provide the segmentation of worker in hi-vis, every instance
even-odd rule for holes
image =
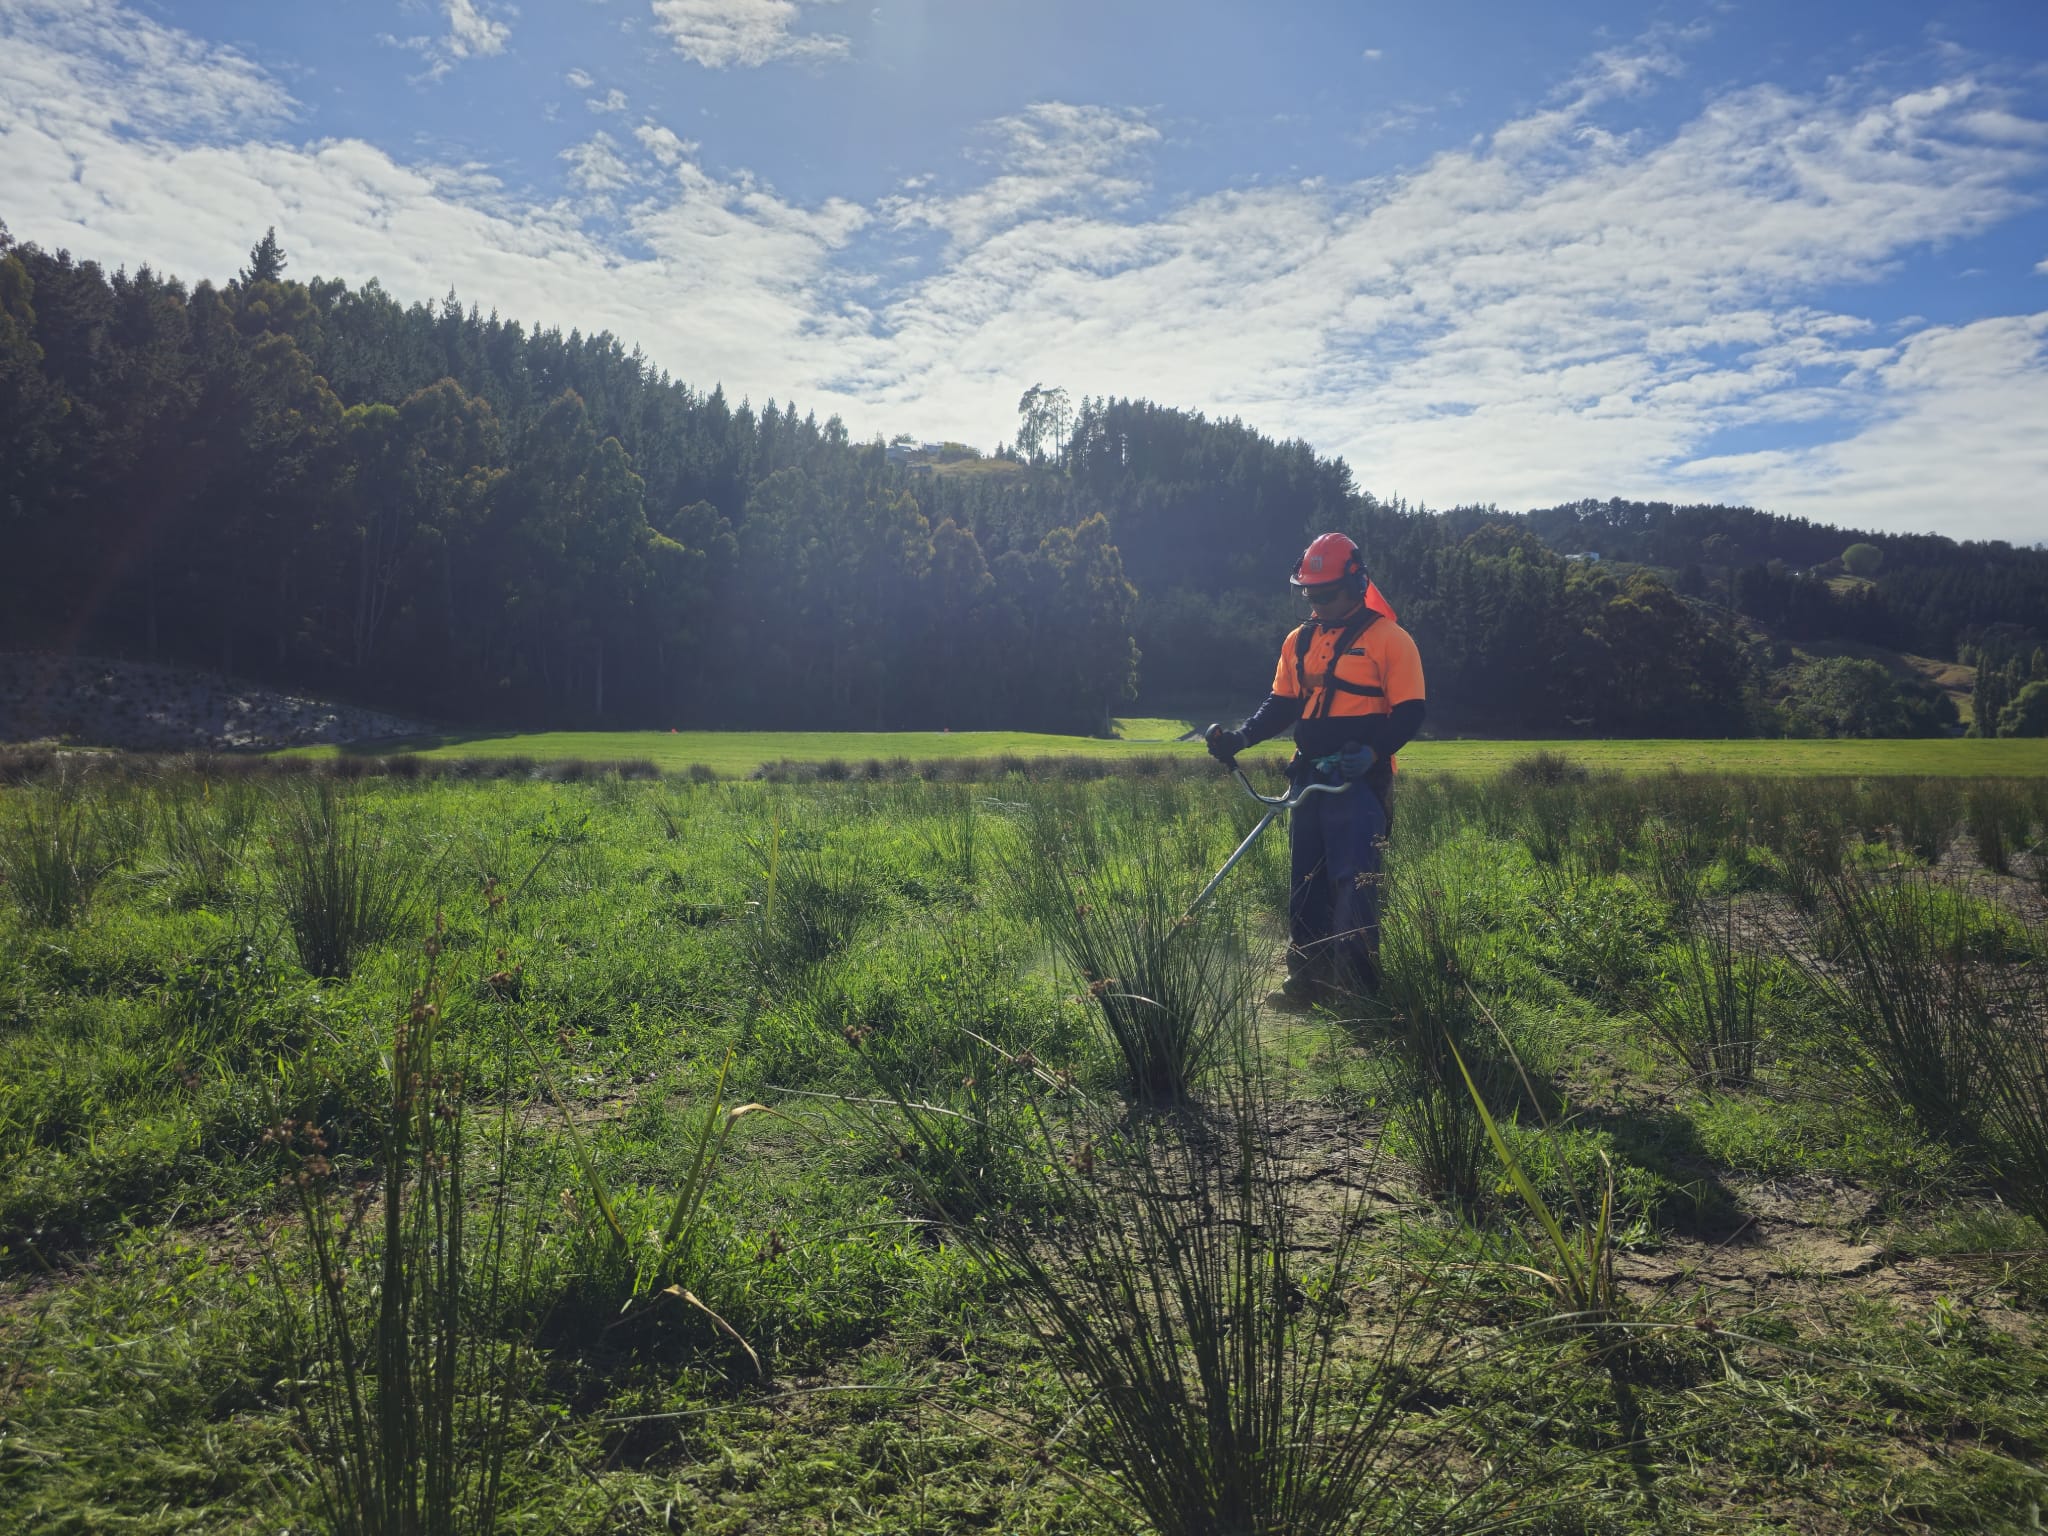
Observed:
[[[1210,753],[1229,764],[1242,750],[1293,727],[1296,752],[1287,769],[1293,785],[1349,783],[1345,793],[1308,795],[1291,813],[1292,867],[1286,983],[1273,1001],[1301,1006],[1377,989],[1381,854],[1389,823],[1395,753],[1417,735],[1425,715],[1424,677],[1417,646],[1370,580],[1356,543],[1334,531],[1311,542],[1290,580],[1310,604],[1311,616],[1285,642],[1268,697],[1235,731],[1211,724],[1206,735]]]

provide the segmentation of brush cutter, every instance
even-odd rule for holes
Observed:
[[[1203,904],[1270,825],[1284,813],[1291,811],[1312,795],[1342,793],[1350,789],[1353,781],[1336,784],[1308,783],[1295,788],[1287,795],[1271,797],[1260,794],[1239,765],[1232,761],[1229,766],[1250,796],[1270,809],[1254,827],[1187,909],[1185,916],[1192,916]],[[1325,767],[1335,762],[1335,757],[1319,760],[1316,766]]]

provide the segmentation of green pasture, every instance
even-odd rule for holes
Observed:
[[[536,760],[649,761],[668,773],[703,765],[721,776],[742,776],[776,761],[845,763],[1076,756],[1110,760],[1171,754],[1199,755],[1200,744],[1173,740],[1182,722],[1164,719],[1121,720],[1116,738],[992,731],[852,732],[647,731],[433,735],[352,747],[295,749],[304,756],[379,755],[407,752],[438,758],[529,757]],[[1401,754],[1401,765],[1415,771],[1464,775],[1489,775],[1539,750],[1559,754],[1591,770],[1639,774],[1672,771],[1780,776],[2048,777],[2048,740],[1991,739],[1873,740],[1420,740]],[[1282,742],[1254,754],[1262,757],[1287,750]]]
[[[1709,744],[1594,744],[1571,753],[1628,776],[1486,775],[1531,743],[1450,743],[1469,771],[1416,774],[1386,852],[1381,988],[1297,1014],[1270,1003],[1291,877],[1284,831],[1258,842],[1198,917],[1182,914],[1259,812],[1221,772],[1071,780],[706,783],[694,778],[224,775],[167,761],[146,774],[43,772],[0,788],[0,1532],[495,1532],[1369,1536],[2028,1533],[2048,1506],[2048,784],[2035,743],[1747,743],[1751,775],[1666,776]],[[747,765],[802,750],[907,756],[896,737],[636,736],[503,738],[499,751]],[[342,1474],[375,1461],[496,1499],[489,1518],[391,1518]],[[1870,773],[1883,753],[1999,764],[2000,778]]]

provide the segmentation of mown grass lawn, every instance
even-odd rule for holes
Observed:
[[[701,765],[722,776],[743,776],[771,762],[933,761],[1014,756],[1077,756],[1106,759],[1202,753],[1200,744],[1171,740],[1172,720],[1122,721],[1123,737],[1107,738],[1015,732],[821,732],[655,731],[442,734],[351,748],[299,748],[306,755],[417,753],[427,757],[613,761],[645,760],[670,773]],[[2048,774],[2048,740],[1598,740],[1582,741],[1458,740],[1417,742],[1401,755],[1402,766],[1419,772],[1487,775],[1539,750],[1561,754],[1590,769],[1630,773],[1719,772],[1775,776],[2040,777]],[[1287,750],[1283,742],[1257,754],[1263,756]]]

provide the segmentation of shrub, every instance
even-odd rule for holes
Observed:
[[[2035,738],[2048,736],[2048,679],[2031,681],[2000,711],[1996,724],[1997,734],[2001,737],[2024,737]]]
[[[1794,676],[1792,690],[1783,707],[1796,734],[1830,737],[1920,737],[1941,735],[1960,719],[1952,701],[1938,689],[1917,680],[1900,680],[1878,661],[1848,657],[1831,657],[1806,663]]]

